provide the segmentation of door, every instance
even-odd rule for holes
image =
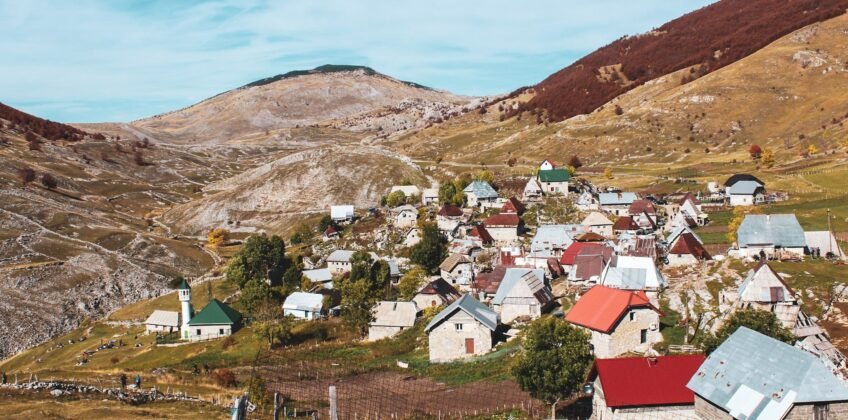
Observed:
[[[466,354],[474,354],[474,339],[472,338],[466,338],[465,341]]]

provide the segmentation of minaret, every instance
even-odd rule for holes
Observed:
[[[184,278],[178,287],[178,296],[181,303],[181,334],[182,338],[187,339],[189,334],[189,330],[188,323],[191,319],[192,315],[192,310],[190,301],[191,299],[191,290],[187,281]]]

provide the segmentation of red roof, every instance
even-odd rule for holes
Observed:
[[[634,231],[639,229],[638,226],[630,216],[623,216],[617,219],[613,225],[613,231]]]
[[[641,199],[639,200],[634,200],[631,204],[628,211],[629,215],[635,215],[639,214],[646,213],[650,215],[656,215],[656,210],[652,202],[648,200]]]
[[[332,225],[328,225],[328,226],[324,232],[324,235],[329,236],[333,234],[337,234],[338,232],[336,228]]]
[[[458,207],[454,205],[450,204],[446,204],[439,210],[438,214],[439,216],[454,217],[459,217],[463,216],[462,210]]]
[[[476,226],[471,229],[468,234],[470,236],[479,238],[484,244],[492,243],[493,239],[489,232],[486,230],[485,226],[481,224],[481,225]]]
[[[682,234],[677,237],[667,253],[672,254],[690,254],[701,259],[711,259],[711,257],[707,250],[703,246],[695,237],[693,234],[687,232]]]
[[[573,278],[570,277],[570,280],[579,281],[583,281],[588,280],[595,276],[600,276],[605,266],[608,259],[601,255],[585,255],[579,254],[574,260],[574,265]]]
[[[679,205],[683,205],[687,200],[691,200],[695,206],[700,205],[701,203],[692,192],[687,192],[679,201]]]
[[[488,217],[484,222],[484,225],[490,228],[493,227],[517,227],[520,223],[520,219],[518,215],[514,213],[507,213],[503,214],[499,214]]]
[[[517,199],[514,197],[510,197],[504,204],[501,209],[501,213],[511,213],[522,214],[525,210],[525,206]]]
[[[480,273],[476,276],[472,286],[473,290],[482,291],[488,294],[496,294],[500,284],[504,278],[507,266],[495,266],[491,272],[484,272]]]
[[[648,406],[681,405],[694,405],[694,393],[685,386],[704,361],[706,357],[702,354],[692,355],[662,356],[649,358],[637,357],[606,359],[596,359],[594,368],[600,380],[607,406],[614,408]]]
[[[562,255],[560,259],[560,263],[564,265],[573,265],[574,263],[575,257],[579,254],[581,250],[587,247],[599,247],[603,246],[602,244],[590,242],[574,242],[564,250]]]
[[[594,330],[605,333],[611,332],[620,319],[632,308],[649,308],[659,312],[650,302],[644,291],[628,291],[615,289],[600,285],[596,285],[587,291],[574,305],[565,317],[566,321]]]

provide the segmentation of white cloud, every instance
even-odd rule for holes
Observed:
[[[116,2],[100,1],[61,2],[0,0],[0,36],[5,41],[0,52],[0,100],[61,121],[127,120],[185,106],[219,92],[266,76],[328,63],[368,65],[394,77],[465,94],[494,94],[536,82],[582,55],[625,34],[643,32],[705,4],[708,0],[577,1],[437,1],[421,2],[374,1],[219,1],[194,3],[163,1]]]

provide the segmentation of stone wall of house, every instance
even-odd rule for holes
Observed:
[[[431,362],[437,363],[448,362],[459,359],[473,357],[474,355],[487,353],[492,348],[493,340],[491,331],[465,312],[459,311],[429,332],[429,358]],[[467,354],[465,341],[468,337],[474,340],[474,354]],[[462,330],[456,330],[456,324],[462,324]]]
[[[593,411],[591,419],[598,420],[642,420],[646,419],[669,420],[696,420],[700,419],[695,411],[694,405],[648,407],[626,408],[613,410],[607,406],[605,396],[600,381],[597,377],[594,382]]]
[[[728,413],[715,405],[696,394],[695,397],[695,412],[702,420],[730,420],[733,418]]]
[[[532,319],[540,318],[541,314],[541,308],[537,301],[533,298],[527,299],[506,299],[503,304],[499,305],[495,308],[496,312],[500,313],[502,322],[508,324],[517,318],[522,317],[529,317]]]
[[[603,236],[606,237],[611,237],[613,233],[612,229],[612,225],[594,225],[589,227],[590,231]]]
[[[435,294],[423,294],[419,293],[414,296],[412,300],[417,306],[418,310],[423,310],[435,306],[440,306],[446,303],[441,295]],[[432,303],[435,302],[435,305]]]
[[[348,272],[351,270],[351,264],[348,262],[344,262],[328,261],[327,265],[329,270],[333,274],[338,274]]]
[[[592,341],[596,358],[606,358],[615,357],[628,352],[634,352],[641,353],[647,351],[653,344],[663,341],[662,336],[659,330],[659,314],[651,309],[635,309],[631,311],[634,315],[634,319],[630,321],[630,311],[626,313],[614,328],[611,334],[602,333],[597,331],[592,331]],[[641,343],[641,333],[642,329],[647,330],[647,343]],[[651,325],[657,327],[651,330]]]
[[[368,341],[374,341],[393,336],[403,330],[403,327],[389,326],[379,326],[373,325],[369,327]]]
[[[817,417],[814,416],[815,404],[804,404],[802,405],[796,405],[792,408],[784,419],[789,420],[813,419]],[[827,419],[848,419],[848,402],[835,403],[827,404]]]
[[[517,240],[517,227],[488,227],[487,225],[487,229],[494,241],[501,243],[509,243],[513,242]]]
[[[669,262],[667,266],[678,266],[695,265],[699,262],[697,258],[691,254],[669,254],[667,257]]]

